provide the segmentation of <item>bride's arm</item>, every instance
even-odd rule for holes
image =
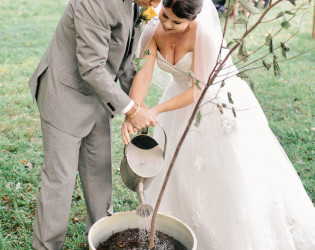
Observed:
[[[154,113],[156,116],[161,113],[174,110],[181,108],[182,108],[191,104],[194,102],[195,90],[195,88],[193,84],[192,85],[192,86],[182,93],[170,99],[151,108]]]
[[[151,109],[154,113],[156,116],[161,113],[174,110],[181,108],[182,108],[191,104],[195,102],[195,97],[199,95],[201,93],[200,92],[195,85],[192,78],[192,83],[190,87],[185,91],[174,97],[164,102],[154,106]],[[194,59],[192,65],[192,71],[194,68]]]
[[[149,89],[152,78],[155,63],[155,59],[157,51],[157,48],[154,37],[153,37],[148,46],[147,49],[150,53],[142,56],[142,58],[146,59],[146,62],[140,71],[137,72],[135,76],[130,90],[129,95],[134,102],[141,106],[145,105],[144,100]],[[130,138],[129,134],[134,134],[137,130],[130,124],[130,119],[126,117],[125,121],[121,127],[121,131],[122,137],[124,144],[128,144],[130,142]]]
[[[143,55],[142,58],[146,59],[146,62],[140,71],[137,72],[132,83],[132,85],[129,94],[130,98],[136,103],[140,105],[143,105],[146,96],[151,83],[154,68],[157,49],[156,43],[154,38],[154,36],[148,46],[146,51],[149,51],[149,55]]]

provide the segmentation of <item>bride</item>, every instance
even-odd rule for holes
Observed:
[[[231,75],[236,69],[230,58],[212,85],[208,90],[200,108],[200,115],[186,138],[178,156],[163,197],[159,211],[172,215],[182,220],[192,228],[197,236],[199,250],[219,249],[228,250],[286,250],[295,249],[308,250],[315,249],[315,210],[295,170],[268,125],[266,118],[257,101],[247,84],[239,78]],[[143,30],[140,53],[146,62],[142,69],[135,76],[130,93],[131,98],[138,104],[143,105],[150,84],[155,63],[163,70],[170,73],[172,77],[164,91],[159,104],[150,108],[158,118],[158,123],[165,129],[168,138],[165,159],[165,166],[159,176],[155,177],[146,194],[146,198],[154,207],[166,173],[176,147],[191,115],[202,88],[215,65],[220,49],[222,38],[218,16],[211,0],[163,0],[163,5],[159,13],[159,20],[150,21]],[[135,132],[127,118],[121,129],[124,144],[130,143],[129,135]],[[157,126],[153,135],[160,143],[164,144],[164,136]],[[237,117],[233,116],[231,100],[232,96]],[[226,107],[222,115],[217,105]],[[193,76],[200,81],[199,85],[193,80]],[[228,52],[223,50],[221,58]]]

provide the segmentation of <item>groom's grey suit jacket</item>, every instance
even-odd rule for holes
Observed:
[[[112,116],[118,113],[130,103],[128,94],[134,73],[133,62],[134,54],[139,38],[139,29],[134,27],[132,1],[128,0],[70,0],[46,52],[28,83],[34,100],[40,91],[40,95],[37,99],[40,114],[43,119],[57,128],[74,136],[83,137],[87,135],[93,126],[101,106]],[[42,76],[45,75],[45,81],[41,82]],[[119,79],[121,86],[117,84],[116,79]]]

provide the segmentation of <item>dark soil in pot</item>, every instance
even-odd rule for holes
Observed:
[[[132,229],[128,229],[114,234],[106,241],[100,244],[97,248],[97,250],[122,250],[120,249],[129,250],[147,250],[149,239],[148,240],[149,234],[145,237],[142,236],[142,230],[140,231],[137,227]],[[156,237],[154,250],[188,250],[181,243],[172,237],[165,234],[159,231],[156,232]]]

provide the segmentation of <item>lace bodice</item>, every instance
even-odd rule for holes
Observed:
[[[177,63],[173,65],[167,62],[160,53],[161,52],[157,51],[157,63],[158,65],[162,70],[172,74],[174,82],[182,86],[188,88],[191,84],[191,83],[189,75],[189,71],[191,71],[192,66],[192,62],[193,52],[189,52],[184,55]]]

